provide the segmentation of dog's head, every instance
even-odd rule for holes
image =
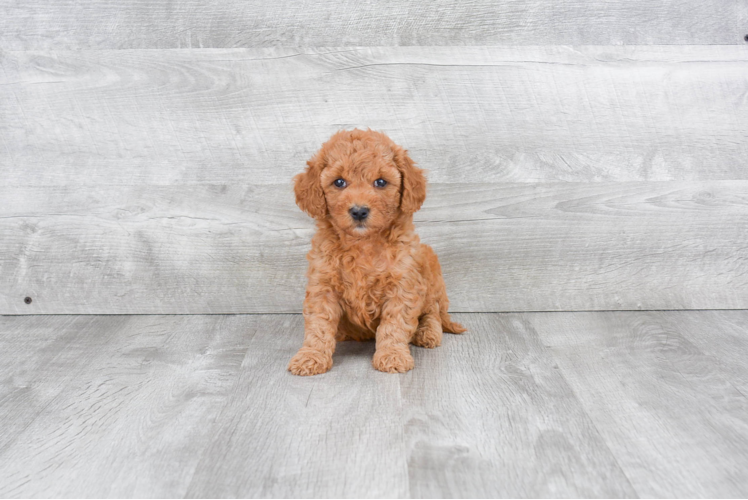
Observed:
[[[356,130],[341,131],[332,136],[307,164],[307,170],[294,178],[296,201],[299,207],[313,217],[319,219],[327,218],[339,229],[353,235],[361,235],[388,227],[401,213],[412,214],[420,208],[426,197],[426,180],[422,169],[417,168],[404,149],[397,145],[382,132]]]

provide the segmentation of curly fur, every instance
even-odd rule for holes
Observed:
[[[294,189],[298,206],[317,220],[317,228],[309,254],[308,284],[304,301],[305,335],[303,345],[287,367],[295,375],[312,375],[327,372],[332,366],[336,341],[377,339],[373,365],[378,370],[391,373],[409,371],[414,365],[408,344],[431,348],[441,345],[442,332],[461,333],[466,329],[451,320],[448,311],[449,303],[438,259],[431,247],[421,243],[413,228],[413,214],[420,208],[426,197],[426,181],[423,170],[417,167],[404,149],[380,132],[356,130],[337,132],[307,163],[307,170],[294,178]],[[369,207],[369,216],[362,222],[354,220],[348,211],[355,205]],[[342,189],[334,185],[335,179],[344,179],[348,184]],[[383,188],[374,185],[376,179],[383,179],[388,183]]]

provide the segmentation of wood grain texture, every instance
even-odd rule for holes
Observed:
[[[429,2],[388,0],[374,3],[321,1],[300,3],[287,0],[272,3],[259,1],[210,3],[188,0],[176,3],[163,0],[126,2],[61,0],[51,4],[36,0],[18,2],[3,0],[0,4],[0,46],[15,50],[43,49],[155,48],[305,46],[474,45],[609,44],[736,44],[742,41],[736,34],[736,13],[740,0],[701,2],[694,0],[665,0],[653,3],[642,0],[595,2],[576,0],[548,3],[511,0],[498,3],[484,0],[454,3],[443,0]]]
[[[446,335],[442,347],[433,350],[413,349],[417,369],[402,378],[403,409],[408,450],[408,466],[411,495],[415,498],[612,498],[637,496],[618,464],[535,332],[527,322],[526,315],[482,315],[470,314],[457,317],[469,328],[464,336]]]
[[[748,353],[748,311],[704,311],[687,316],[687,321],[677,314],[665,314],[660,319],[665,329],[677,331],[688,341],[706,355],[717,360],[721,369],[728,374],[728,382],[744,395],[748,395],[748,364],[746,364],[746,353]]]
[[[440,256],[453,311],[478,312],[542,310],[669,309],[748,308],[747,258],[748,181],[722,182],[625,183],[571,183],[472,185],[432,185],[424,208],[416,214],[416,227],[423,242],[432,245]],[[0,214],[0,314],[300,312],[304,292],[307,253],[314,223],[295,206],[290,186],[222,186],[114,186],[90,188],[34,187],[0,189],[3,210]]]
[[[305,162],[337,129],[359,127],[383,130],[408,149],[420,165],[428,169],[433,183],[490,182],[725,180],[748,179],[745,159],[748,155],[748,99],[748,53],[743,46],[604,47],[431,47],[210,50],[138,50],[2,52],[0,56],[0,185],[190,184],[201,183],[280,184],[304,168]]]
[[[711,330],[735,330],[729,318],[737,316],[735,312],[722,313],[690,311],[674,313],[569,313],[532,315],[530,321],[545,344],[550,347],[562,373],[587,411],[637,493],[643,497],[744,497],[748,492],[748,481],[744,472],[748,466],[748,398],[732,384],[745,375],[745,370],[735,371],[714,357],[704,353],[680,332],[708,323]],[[725,337],[716,337],[717,350],[728,348]],[[747,353],[744,349],[741,354],[744,360]]]
[[[420,213],[419,233],[432,245],[446,266],[447,288],[457,311],[629,310],[634,309],[741,309],[748,298],[748,284],[745,280],[747,237],[748,184],[743,182],[629,183],[502,185],[498,186],[472,185],[462,192],[451,185],[432,190],[433,211]]]
[[[738,37],[743,39],[744,43],[748,43],[748,39],[745,38],[748,37],[748,2],[737,2],[737,31]]]
[[[203,454],[187,493],[189,498],[227,497],[231,498],[260,497],[296,498],[300,497],[371,498],[399,498],[408,496],[408,472],[405,453],[398,377],[375,371],[371,364],[375,343],[345,342],[337,346],[332,371],[313,377],[295,377],[286,370],[288,362],[301,345],[303,334],[303,317],[285,315],[282,320],[267,321],[262,331],[258,331],[242,365],[242,374],[223,410],[216,420],[211,444]]]
[[[19,400],[6,411],[8,398],[1,399],[5,414],[0,435],[6,444],[0,451],[0,497],[183,497],[203,449],[209,445],[211,426],[234,383],[253,334],[258,330],[257,317],[205,316],[152,317],[140,316],[44,317],[34,316],[25,318],[2,318],[2,328],[20,332],[3,341],[12,349],[3,349],[1,366],[11,363],[12,398]],[[56,322],[61,331],[58,339],[73,338],[72,342],[38,346],[35,335]],[[35,360],[34,369],[13,366],[18,355]],[[5,389],[11,385],[3,376]]]
[[[104,187],[92,189],[42,188],[4,190],[0,197],[9,211],[0,218],[0,270],[8,287],[1,293],[10,305],[18,301],[16,313],[48,314],[65,313],[63,303],[76,302],[82,314],[122,313],[299,312],[304,295],[306,262],[305,256],[313,233],[313,223],[295,206],[291,186],[223,186],[169,186]],[[34,301],[27,305],[22,301],[28,295]],[[38,257],[46,263],[33,262]]]
[[[376,373],[371,364],[375,343],[340,342],[330,373],[310,378],[293,377],[285,366],[302,339],[303,320],[299,315],[173,316],[44,316],[0,317],[0,497],[407,497],[744,497],[748,492],[748,399],[733,384],[746,374],[743,366],[732,362],[748,355],[744,334],[747,311],[460,314],[457,319],[470,329],[464,336],[447,335],[440,349],[412,348],[417,367],[406,375]],[[686,338],[701,332],[710,354]]]
[[[0,450],[4,450],[11,446],[17,438],[67,385],[88,365],[98,358],[100,349],[112,341],[120,326],[118,321],[102,317],[88,316],[0,318],[0,351],[2,358],[0,365],[0,420],[2,427],[0,434]]]

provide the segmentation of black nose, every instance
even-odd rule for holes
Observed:
[[[365,206],[358,206],[354,205],[354,206],[350,208],[349,212],[352,218],[357,221],[363,221],[368,217],[369,213],[369,208]]]

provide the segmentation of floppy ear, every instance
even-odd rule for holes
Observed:
[[[327,207],[323,189],[321,185],[320,176],[324,166],[323,153],[321,150],[311,159],[307,163],[306,171],[294,177],[294,189],[297,205],[304,211],[314,218],[321,219],[327,215]]]
[[[403,212],[412,214],[419,210],[425,199],[426,195],[426,179],[423,170],[415,166],[414,161],[408,156],[407,151],[398,146],[394,148],[394,161],[402,176],[401,195],[401,200],[400,207]]]

